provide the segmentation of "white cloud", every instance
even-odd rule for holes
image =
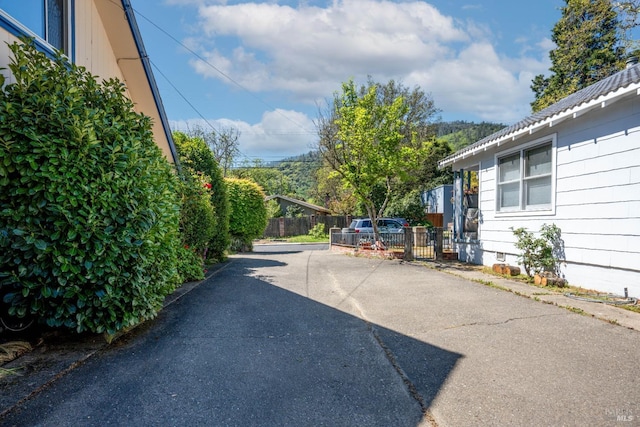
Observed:
[[[302,6],[295,9],[288,6],[266,3],[246,3],[227,6],[215,5],[200,8],[199,12],[203,34],[213,40],[212,47],[201,54],[210,64],[249,90],[281,90],[295,92],[297,97],[311,101],[331,93],[344,81],[351,77],[358,79],[371,75],[380,80],[404,75],[450,53],[447,43],[466,42],[469,36],[457,26],[452,18],[442,15],[437,9],[425,2],[394,3],[389,1],[352,0],[334,2],[325,8]],[[224,81],[228,80],[209,65],[197,60],[191,63],[198,73]],[[223,43],[230,41],[243,46],[225,50]]]
[[[312,120],[306,115],[300,112],[277,109],[264,113],[259,123],[251,124],[243,121],[224,119],[213,119],[209,120],[195,119],[184,121],[170,121],[171,130],[187,131],[199,127],[206,131],[210,130],[212,125],[215,129],[225,129],[232,128],[240,132],[239,143],[239,148],[242,154],[241,160],[245,158],[253,159],[258,158],[268,161],[281,159],[288,156],[292,156],[311,151],[313,143],[317,140],[315,126]]]
[[[187,42],[204,60],[191,60],[190,65],[201,75],[219,80],[231,86],[238,85],[254,93],[276,93],[311,105],[319,99],[328,99],[349,77],[363,83],[368,74],[381,83],[394,78],[410,87],[417,85],[433,96],[436,106],[448,115],[473,116],[482,119],[510,124],[528,115],[533,94],[529,87],[535,74],[546,73],[549,67],[548,52],[554,45],[548,38],[535,42],[525,37],[514,41],[522,49],[510,56],[496,50],[496,36],[486,23],[460,20],[445,15],[425,1],[334,0],[321,7],[301,2],[295,7],[270,2],[228,4],[224,1],[195,1],[198,5],[198,28]],[[241,132],[241,150],[251,156],[282,157],[307,151],[316,138],[312,121],[304,114],[272,108],[255,124],[239,121],[228,122]],[[310,133],[301,132],[301,127],[311,129]],[[293,124],[286,116],[303,125]],[[191,0],[171,0],[187,3]]]

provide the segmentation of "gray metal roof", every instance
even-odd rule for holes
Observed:
[[[324,207],[316,205],[300,200],[286,196],[280,195],[271,195],[273,196],[268,196],[264,199],[267,201],[274,199],[281,199],[289,202],[295,204],[302,206],[315,211],[330,214],[331,212],[330,210]]]
[[[567,111],[575,108],[625,87],[636,83],[640,83],[640,64],[636,64],[621,71],[570,95],[544,109],[539,111],[512,125],[506,127],[470,145],[459,150],[455,153],[442,160],[440,163],[448,163],[453,159],[465,153],[473,151],[478,147],[486,144],[492,141],[496,141],[504,137],[535,125]]]

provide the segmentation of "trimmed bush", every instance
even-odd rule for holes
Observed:
[[[50,326],[86,331],[111,333],[155,316],[161,307],[165,296],[174,290],[178,282],[176,253],[179,213],[175,173],[154,142],[150,118],[135,112],[122,83],[114,79],[97,83],[95,78],[83,68],[69,63],[58,54],[52,61],[36,49],[32,41],[9,45],[14,57],[9,66],[15,82],[5,85],[0,93],[0,290],[13,315],[33,314]]]
[[[216,223],[216,219],[214,215],[214,208],[211,202],[211,189],[210,178],[202,174],[191,175],[186,169],[181,175],[183,179],[181,185],[180,231],[180,235],[183,245],[189,246],[195,252],[200,255],[202,262],[210,240],[215,233]]]
[[[181,244],[178,249],[178,271],[183,282],[199,280],[203,279],[204,261],[209,243],[215,231],[216,221],[214,215],[214,209],[211,203],[210,179],[202,174],[191,174],[187,167],[181,172],[180,197],[180,238]]]
[[[207,258],[223,261],[226,257],[226,251],[230,244],[229,231],[229,202],[227,198],[227,193],[222,173],[211,151],[202,138],[189,136],[181,132],[174,132],[173,136],[182,166],[186,173],[199,174],[204,175],[210,185],[211,204],[213,208],[214,227],[208,243]]]
[[[242,251],[250,251],[252,248],[252,240],[262,236],[267,225],[267,212],[266,205],[264,200],[265,196],[260,186],[254,182],[246,179],[226,178],[226,182],[231,209],[230,226],[230,231],[232,242],[232,249]]]

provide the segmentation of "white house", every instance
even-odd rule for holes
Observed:
[[[554,224],[560,228],[564,245],[565,262],[561,267],[561,274],[573,285],[622,295],[626,287],[630,296],[640,297],[640,65],[632,65],[616,74],[565,98],[555,104],[477,142],[440,161],[440,167],[451,166],[455,174],[454,193],[454,228],[456,247],[460,260],[489,266],[502,261],[517,266],[518,252],[514,246],[515,238],[511,229],[522,227],[537,233],[543,224]],[[479,186],[477,190],[478,210],[464,207],[465,193],[474,192],[471,188],[470,172],[477,173]],[[477,215],[477,223],[467,231],[467,226],[471,221],[464,216],[470,213]]]
[[[134,102],[136,110],[152,118],[155,141],[169,161],[175,162],[177,157],[166,115],[134,15],[130,0],[0,0],[0,67],[6,67],[10,59],[10,52],[7,45],[14,42],[21,36],[34,37],[38,48],[47,53],[53,53],[55,48],[63,51],[70,61],[85,68],[100,79],[117,78],[125,83],[128,97]],[[2,70],[10,83],[11,77],[6,70]]]

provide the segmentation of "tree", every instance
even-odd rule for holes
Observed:
[[[198,125],[187,131],[189,136],[202,138],[213,154],[215,160],[220,166],[222,170],[222,175],[226,177],[235,160],[240,154],[238,141],[241,134],[236,128],[222,128],[208,132]]]
[[[417,131],[416,123],[412,121],[412,111],[402,95],[395,97],[390,96],[380,85],[370,82],[368,87],[358,91],[352,80],[342,85],[342,93],[334,96],[333,107],[326,115],[321,114],[318,123],[319,144],[318,148],[324,159],[345,186],[352,189],[356,198],[363,204],[374,226],[374,235],[378,234],[376,220],[384,211],[391,195],[393,181],[406,179],[409,171],[414,170],[418,160],[420,144],[416,137]],[[381,185],[384,189],[384,199],[378,203],[374,197],[375,190]]]
[[[353,190],[342,185],[340,177],[332,173],[332,169],[326,164],[318,169],[314,175],[315,179],[315,184],[313,188],[312,197],[320,203],[317,204],[322,204],[336,214],[345,215],[355,215],[359,214],[358,209],[358,201],[354,195]]]
[[[566,5],[562,9],[562,17],[553,28],[552,39],[557,47],[550,52],[550,58],[552,63],[550,76],[538,75],[533,79],[531,87],[535,95],[535,99],[531,104],[533,112],[539,111],[567,96],[600,80],[624,68],[624,48],[620,43],[619,34],[620,26],[617,13],[610,0],[565,0]]]
[[[616,1],[614,5],[618,12],[618,16],[620,23],[621,42],[629,56],[637,56],[640,50],[639,41],[635,39],[632,34],[632,31],[639,26],[638,17],[640,14],[640,0],[623,0],[621,1]]]

